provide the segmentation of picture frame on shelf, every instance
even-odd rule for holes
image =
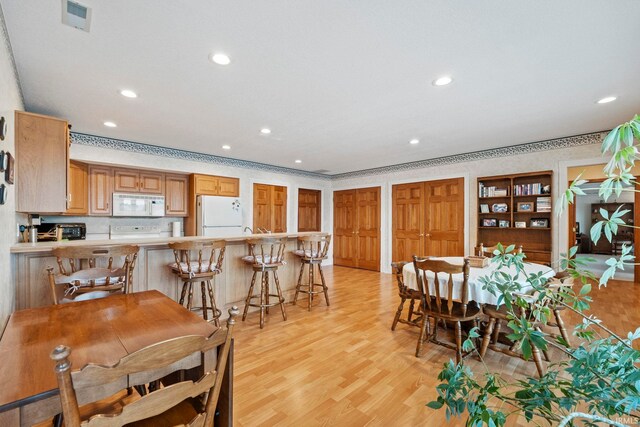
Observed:
[[[547,218],[532,218],[530,221],[530,227],[533,228],[548,228],[549,226],[549,219]]]
[[[514,224],[515,228],[527,228],[527,223],[524,221],[515,221]]]
[[[492,205],[491,209],[493,213],[504,213],[508,212],[508,205],[505,203],[496,203]]]
[[[510,221],[508,220],[499,220],[498,225],[499,228],[509,228],[510,226]]]
[[[532,202],[517,202],[517,212],[533,212],[534,208],[534,203]]]
[[[488,204],[480,204],[480,213],[490,213],[489,206]]]
[[[481,222],[482,227],[497,227],[497,219],[495,218],[483,218]]]

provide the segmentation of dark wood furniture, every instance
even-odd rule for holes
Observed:
[[[315,235],[311,236],[306,236],[298,238],[299,248],[293,253],[300,258],[301,262],[300,271],[297,283],[293,304],[295,305],[300,292],[308,294],[308,309],[310,312],[313,301],[313,296],[316,294],[324,293],[326,303],[329,307],[328,289],[322,269],[322,262],[327,258],[327,254],[331,240],[331,235]],[[308,282],[304,284],[303,279],[305,265],[308,266]],[[321,282],[316,284],[315,280],[315,265],[317,268]]]
[[[0,387],[0,414],[0,418],[8,425],[16,424],[31,425],[48,419],[61,412],[58,386],[49,355],[52,349],[62,343],[74,349],[70,359],[75,367],[81,367],[89,363],[112,365],[125,356],[154,343],[186,335],[210,336],[217,328],[157,291],[115,295],[108,298],[18,311],[11,314],[0,343],[0,356],[4,362],[0,366],[0,378],[11,387]],[[232,377],[233,356],[231,352],[228,360],[220,398],[218,402],[219,419],[217,425],[232,425]],[[210,351],[204,354],[197,354],[181,362],[182,367],[193,371],[198,375],[215,368],[215,351]],[[222,339],[210,345],[223,345]]]
[[[423,305],[422,309],[423,315],[416,351],[416,357],[420,357],[425,339],[429,338],[431,342],[456,350],[456,362],[460,363],[463,357],[467,356],[471,352],[463,353],[462,348],[462,335],[461,322],[473,322],[477,325],[482,312],[476,303],[468,299],[469,260],[465,257],[463,266],[451,264],[445,261],[426,258],[420,258],[414,255],[413,261],[416,274],[417,286],[422,295]],[[455,327],[455,345],[445,341],[440,341],[437,336],[439,320],[454,323]],[[453,274],[463,274],[462,284],[454,291]],[[433,334],[429,329],[429,317],[435,318]],[[428,278],[429,271],[434,275],[432,280],[434,284],[432,292]],[[444,284],[439,280],[444,275]]]
[[[175,262],[169,266],[172,270],[183,282],[179,303],[183,306],[187,295],[186,309],[201,311],[204,320],[209,320],[209,311],[211,311],[212,320],[216,326],[220,325],[219,320],[221,313],[216,304],[216,300],[212,281],[216,275],[222,273],[222,267],[224,259],[226,244],[225,240],[213,240],[209,241],[195,241],[173,242],[169,243],[169,247],[174,251]],[[193,306],[193,282],[200,282],[200,288],[202,307]]]
[[[394,331],[398,323],[401,323],[420,328],[422,321],[422,314],[421,310],[422,304],[422,294],[420,291],[407,287],[404,282],[403,273],[403,269],[407,262],[394,262],[392,265],[393,272],[396,278],[398,288],[398,292],[400,299],[400,303],[398,307],[392,323],[391,330]],[[404,309],[404,305],[407,300],[409,300],[409,308],[407,318],[403,319],[401,316]],[[415,306],[417,302],[418,307]]]
[[[279,267],[283,265],[285,252],[285,246],[286,240],[273,238],[247,240],[249,255],[242,258],[245,263],[251,265],[253,273],[249,290],[245,303],[242,320],[245,321],[248,313],[249,306],[260,308],[260,328],[264,328],[265,314],[269,312],[269,308],[273,306],[279,305],[281,309],[283,320],[287,320],[284,304],[285,300],[283,296],[279,281],[277,272]],[[253,293],[258,274],[260,274],[260,295],[254,295]],[[270,277],[276,285],[276,294],[272,294],[270,290]],[[270,302],[270,298],[275,298],[277,302]],[[258,299],[257,303],[252,302],[253,299]]]
[[[611,243],[605,236],[603,231],[597,243],[592,242],[591,252],[595,254],[614,255],[620,255],[623,243],[628,246],[634,244],[634,236],[633,229],[626,227],[620,227],[617,234],[613,236]],[[591,205],[591,226],[604,219],[601,212],[601,208],[606,212],[610,219],[612,215],[619,207],[621,211],[626,210],[630,211],[620,217],[626,224],[634,225],[634,203],[597,203]]]
[[[571,344],[570,336],[566,328],[562,317],[562,313],[566,308],[561,304],[553,302],[550,307],[554,313],[555,322],[548,321],[546,325],[557,328],[561,336],[570,347]],[[566,272],[558,272],[555,277],[549,280],[548,286],[560,295],[558,295],[560,301],[564,301],[562,295],[565,291],[565,288],[572,288],[575,279]]]
[[[104,297],[114,293],[127,293],[131,291],[133,274],[139,248],[135,245],[105,245],[103,246],[79,246],[57,247],[52,250],[52,254],[57,258],[58,274],[54,274],[54,267],[47,268],[53,304],[64,302]],[[117,267],[121,262],[123,267]]]
[[[482,242],[487,246],[492,246],[498,243],[510,243],[523,246],[526,250],[527,261],[550,265],[551,261],[552,226],[552,171],[542,171],[526,173],[484,177],[478,178],[478,192],[477,205],[478,213],[477,242]],[[508,226],[500,227],[500,220],[508,222]],[[545,220],[547,227],[532,227],[532,224],[536,225],[544,224]],[[522,224],[526,227],[517,227]]]
[[[70,372],[74,367],[69,359],[72,349],[65,345],[58,345],[49,356],[54,360],[65,426],[71,427],[90,426],[151,426],[168,425],[213,426],[216,406],[222,385],[222,379],[230,348],[233,328],[238,310],[234,307],[229,312],[226,328],[220,328],[209,337],[191,335],[174,338],[149,345],[122,358],[113,365],[107,366],[92,363]],[[158,381],[179,370],[179,362],[195,353],[203,353],[217,346],[220,341],[225,342],[220,346],[215,370],[205,372],[203,376],[194,380],[187,379],[164,387],[142,396],[134,402],[116,407],[100,408],[98,413],[94,412],[81,418],[79,402],[98,401],[101,395],[112,395],[112,384],[119,382],[119,378],[126,378],[128,387],[139,386],[151,381]],[[206,393],[205,405],[198,399]]]

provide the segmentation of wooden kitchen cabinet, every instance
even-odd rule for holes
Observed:
[[[114,192],[132,193],[164,194],[164,175],[161,173],[146,171],[139,171],[119,168],[114,170]]]
[[[69,165],[68,177],[69,185],[69,190],[67,198],[67,206],[66,215],[88,215],[88,165],[82,163],[71,161]]]
[[[233,197],[239,197],[239,178],[215,176],[196,174],[192,174],[192,180],[195,194],[200,195],[224,196]]]
[[[181,216],[183,217],[188,215],[188,176],[184,175],[171,175],[167,174],[165,177],[165,198],[166,208],[165,212],[167,216]]]
[[[15,111],[15,153],[16,179],[16,211],[31,213],[64,213],[67,209],[67,176],[69,164],[69,148],[68,121],[60,119],[31,113]]]
[[[89,177],[89,215],[95,215],[110,216],[112,211],[111,201],[113,190],[113,170],[108,167],[90,165],[88,169]]]

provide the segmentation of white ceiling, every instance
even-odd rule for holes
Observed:
[[[314,171],[324,168],[332,174],[608,129],[640,112],[640,0],[445,1],[312,0],[228,1],[194,0],[80,0],[94,10],[90,34],[61,24],[61,2],[56,0],[1,0],[28,110],[69,118],[74,131]],[[231,65],[222,67],[207,60],[212,51],[223,51],[231,57]],[[430,82],[442,75],[451,75],[455,81],[447,87],[435,87]],[[136,100],[125,99],[118,92],[125,87],[140,93]],[[611,94],[619,97],[617,101],[601,106],[594,101]],[[259,134],[263,126],[274,130],[268,138]],[[114,130],[103,126],[106,119],[119,125]],[[414,147],[407,142],[414,137],[422,141]],[[222,144],[232,145],[229,151],[222,150]]]

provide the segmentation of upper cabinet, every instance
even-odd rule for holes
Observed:
[[[68,121],[46,116],[16,111],[15,115],[16,201],[16,211],[31,213],[63,213],[67,211],[67,176],[69,164],[69,138]]]
[[[111,201],[113,190],[113,171],[111,168],[97,165],[90,165],[88,169],[89,179],[89,214],[93,215],[110,216],[112,211]]]
[[[188,216],[188,176],[182,175],[175,175],[165,174],[165,198],[166,210],[165,212],[167,216]]]
[[[114,192],[135,193],[164,194],[164,175],[160,173],[144,171],[140,171],[125,169],[114,169]]]
[[[192,174],[193,190],[196,195],[209,195],[218,196],[239,197],[239,179],[237,178],[204,175],[198,174]]]
[[[71,161],[69,165],[68,177],[69,185],[69,190],[67,198],[67,207],[66,214],[71,215],[88,215],[88,166],[85,164]]]

